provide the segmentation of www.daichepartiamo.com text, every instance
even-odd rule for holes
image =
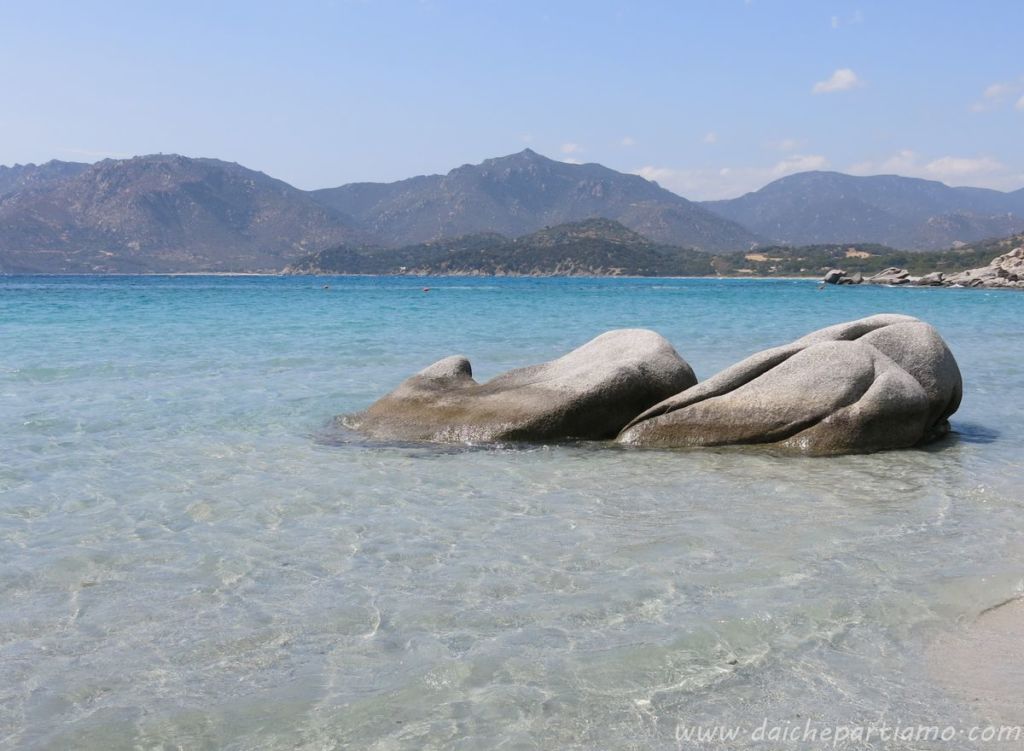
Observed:
[[[829,725],[810,721],[773,723],[766,718],[761,724],[753,727],[738,725],[688,725],[682,722],[675,728],[675,738],[680,748],[695,748],[706,744],[747,740],[752,742],[818,744],[836,747],[850,743],[887,742],[892,741],[915,742],[1007,742],[1024,740],[1024,725],[996,725],[974,726],[927,724],[843,724]]]

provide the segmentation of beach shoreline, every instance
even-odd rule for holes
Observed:
[[[990,720],[1005,723],[1020,723],[1024,715],[1024,598],[1016,597],[986,609],[962,629],[943,634],[930,645],[927,652],[929,670],[944,689]]]
[[[624,279],[710,280],[803,281],[820,282],[819,276],[768,276],[756,275],[657,276],[613,275],[481,274],[387,274],[301,273],[269,272],[198,272],[187,272],[97,273],[93,272],[43,273],[30,272],[22,273],[0,273],[0,278],[39,277],[58,278],[62,277],[111,278],[196,277],[305,277],[316,278],[331,277],[417,279],[426,278],[449,279],[481,278],[486,279],[508,278],[521,279]]]

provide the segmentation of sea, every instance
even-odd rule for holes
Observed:
[[[401,749],[984,748],[983,742],[821,741],[770,742],[772,729],[984,725],[997,719],[936,677],[935,640],[967,630],[980,613],[1024,592],[1024,295],[1012,291],[820,286],[811,280],[194,276],[5,276],[0,288],[0,749]],[[612,328],[646,327],[666,336],[702,379],[746,356],[831,324],[882,312],[916,315],[937,327],[960,362],[966,394],[949,439],[928,448],[835,458],[801,458],[750,447],[677,451],[629,449],[601,442],[535,445],[423,445],[370,442],[345,431],[334,418],[362,409],[411,374],[447,355],[466,354],[478,379],[555,358]]]

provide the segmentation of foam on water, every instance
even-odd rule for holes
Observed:
[[[1024,295],[971,290],[826,289],[795,281],[438,279],[375,278],[76,278],[0,279],[0,737],[3,747],[78,748],[675,748],[678,724],[894,720],[944,724],[985,719],[934,683],[922,662],[929,643],[1022,589],[1024,565],[1020,450]],[[467,354],[478,377],[557,356],[611,327],[648,326],[669,338],[702,378],[759,349],[787,341],[815,328],[877,312],[916,314],[939,327],[965,371],[966,397],[951,440],[926,450],[826,459],[793,459],[758,450],[642,451],[603,445],[464,447],[394,446],[367,443],[332,427],[332,417],[361,408],[416,370],[449,353]]]

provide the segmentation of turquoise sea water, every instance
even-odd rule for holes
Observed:
[[[869,288],[820,290],[810,281],[185,277],[6,277],[0,285],[0,748],[605,749],[677,748],[681,726],[871,722],[976,723],[991,719],[935,682],[926,656],[929,643],[1024,588],[1024,412],[1024,295],[997,291]],[[786,458],[755,450],[641,451],[602,445],[475,447],[381,446],[332,430],[331,417],[362,408],[408,375],[447,354],[467,354],[478,378],[557,356],[610,328],[640,326],[665,334],[702,379],[744,356],[823,326],[879,312],[914,314],[938,326],[961,363],[966,395],[950,440],[931,449],[829,459]],[[723,748],[770,747],[742,737]]]

